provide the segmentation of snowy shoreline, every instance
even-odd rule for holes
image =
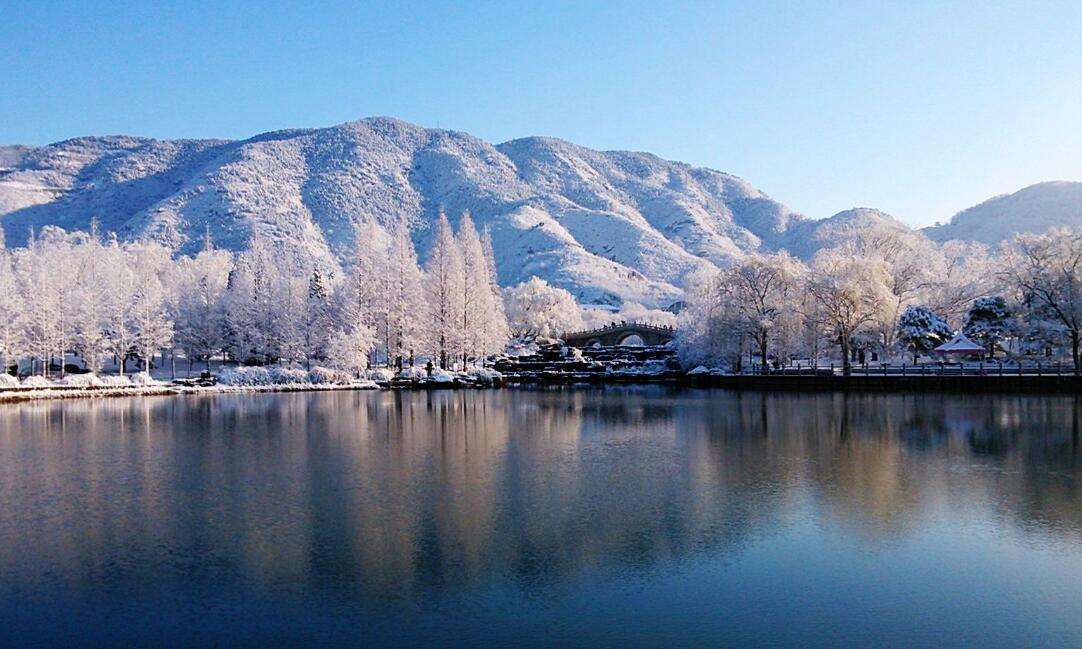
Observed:
[[[134,385],[129,387],[103,386],[71,387],[67,386],[0,388],[0,404],[39,400],[141,396],[163,396],[266,393],[271,392],[303,392],[383,389],[380,385],[371,381],[364,381],[351,384],[309,384],[305,385],[291,384],[255,386],[232,386],[226,385],[204,386],[190,386],[170,384]]]

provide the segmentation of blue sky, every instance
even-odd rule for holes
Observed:
[[[914,224],[929,224],[988,197],[1044,180],[1082,180],[1082,3],[816,2],[773,3],[591,2],[392,3],[32,2],[0,1],[0,143],[41,144],[86,134],[124,133],[164,138],[197,137],[241,138],[280,128],[330,125],[372,115],[390,115],[421,124],[465,131],[494,142],[530,135],[553,135],[595,148],[640,150],[737,174],[796,210],[817,218],[854,206],[878,207]]]

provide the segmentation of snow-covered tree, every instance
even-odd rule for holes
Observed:
[[[566,290],[551,286],[544,280],[533,276],[527,281],[504,290],[504,301],[509,325],[512,336],[523,342],[531,342],[539,338],[552,338],[582,328],[582,314],[580,308],[572,295]]]
[[[202,251],[193,258],[178,261],[177,299],[175,317],[175,343],[184,353],[189,363],[189,370],[194,362],[203,361],[210,370],[210,358],[221,351],[225,339],[224,316],[222,301],[226,291],[230,271],[233,264],[233,256],[227,251],[215,249],[208,239]]]
[[[1007,338],[1018,333],[1018,325],[1011,308],[1003,296],[985,296],[974,301],[967,315],[963,331],[966,336],[984,345],[988,351],[989,358],[994,357],[996,347]]]
[[[1080,371],[1080,339],[1082,335],[1082,229],[1074,230],[1053,228],[1043,234],[1020,234],[1003,246],[1001,257],[1001,276],[1019,295],[1023,304],[1027,305],[1028,319],[1045,318],[1064,330],[1071,344],[1071,354],[1076,374]]]
[[[110,253],[103,245],[95,228],[89,235],[82,238],[72,251],[69,267],[72,272],[73,290],[68,301],[68,307],[73,325],[72,332],[72,347],[90,371],[97,372],[103,368],[108,351],[107,329],[110,306],[105,298],[109,293],[114,270],[110,265]]]
[[[946,342],[952,337],[954,332],[945,319],[929,307],[925,305],[911,305],[906,308],[898,322],[899,338],[913,352],[913,363],[917,362],[920,353],[925,353]]]
[[[834,339],[840,345],[844,374],[851,374],[851,345],[855,336],[864,328],[882,321],[884,312],[893,310],[897,295],[890,289],[893,279],[883,259],[855,257],[848,253],[837,250],[828,249],[819,252],[814,258],[806,289],[815,300]]]
[[[501,289],[499,284],[494,249],[490,230],[486,224],[481,240],[485,264],[489,306],[486,310],[487,319],[483,328],[484,338],[479,344],[478,352],[486,354],[496,353],[504,349],[510,336],[510,331]]]
[[[17,283],[11,255],[0,241],[0,372],[7,372],[10,365],[17,364],[19,358],[26,353],[24,337],[25,328],[24,317],[27,308],[22,299],[22,294]],[[4,230],[0,227],[0,239]]]
[[[413,358],[415,350],[426,347],[431,334],[431,323],[426,321],[427,310],[422,272],[418,264],[417,255],[410,237],[408,225],[404,223],[397,226],[392,233],[386,274],[388,278],[387,306],[385,320],[388,355],[400,368],[405,357]]]
[[[333,368],[349,372],[356,376],[367,367],[369,354],[374,346],[376,339],[374,331],[362,323],[357,322],[345,326],[331,333],[327,345],[326,358]]]
[[[675,338],[676,347],[681,363],[689,368],[701,365],[731,369],[739,371],[745,348],[746,335],[730,335],[737,327],[733,320],[734,312],[725,301],[726,293],[721,283],[722,274],[711,268],[704,267],[690,274],[685,283],[685,307],[678,316],[678,326]]]
[[[308,297],[309,285],[308,278],[284,275],[277,277],[271,288],[277,315],[274,330],[275,345],[269,349],[269,356],[284,361],[290,366],[306,358],[307,346],[306,322],[308,309]]]
[[[334,299],[338,323],[361,324],[373,331],[376,342],[370,350],[380,349],[384,359],[390,359],[390,328],[388,324],[389,307],[391,302],[389,298],[392,292],[392,242],[389,233],[376,223],[363,222],[356,227],[354,239],[354,252],[346,271],[346,276],[335,292]]]
[[[487,251],[485,242],[479,237],[468,211],[462,216],[456,241],[459,247],[462,261],[462,297],[459,305],[462,309],[461,330],[464,363],[471,357],[481,356],[498,351],[503,348],[507,337],[507,327],[501,300],[498,296],[498,286],[494,287],[495,266],[491,254],[491,240]]]
[[[236,257],[233,269],[228,276],[227,289],[222,299],[223,307],[224,347],[234,359],[243,362],[274,362],[280,357],[282,329],[284,322],[282,318],[282,303],[285,284],[282,265],[277,263],[278,257],[275,247],[270,241],[256,237],[247,250]]]
[[[309,278],[307,295],[305,304],[304,337],[305,344],[304,355],[309,370],[313,360],[317,361],[323,359],[326,353],[327,340],[331,330],[330,291],[328,280],[321,269],[316,267]]]
[[[462,318],[463,310],[464,280],[463,260],[448,219],[441,213],[438,221],[435,239],[425,267],[424,284],[428,308],[428,321],[431,327],[431,348],[443,368],[449,367],[449,360],[455,358],[465,345],[465,334]]]
[[[926,297],[935,280],[933,262],[939,255],[937,247],[922,234],[909,229],[899,223],[882,220],[877,220],[870,223],[852,223],[832,247],[837,254],[863,260],[877,265],[883,270],[880,279],[887,290],[879,296],[881,303],[868,325],[875,329],[883,350],[888,352],[895,347],[898,319],[906,307]]]
[[[49,365],[57,353],[63,354],[66,335],[63,324],[64,299],[66,291],[63,278],[54,265],[62,258],[53,256],[62,252],[63,246],[58,243],[62,233],[58,228],[45,228],[39,236],[32,237],[27,247],[15,252],[15,267],[18,289],[24,298],[24,339],[32,356],[40,360],[42,376],[49,376]]]
[[[172,343],[173,322],[168,315],[169,296],[162,276],[169,268],[170,252],[164,245],[153,243],[139,243],[126,248],[131,292],[129,296],[131,316],[128,320],[133,347],[137,350],[143,362],[144,371],[149,373],[153,354]]]
[[[795,315],[792,303],[803,271],[798,262],[785,252],[772,255],[752,255],[724,271],[716,285],[722,293],[721,300],[725,307],[732,311],[728,319],[735,327],[733,334],[749,336],[759,354],[760,363],[765,367],[768,359],[768,347],[773,341],[772,337],[778,332],[786,328],[785,320]],[[789,342],[782,337],[781,341],[783,348]]]
[[[935,311],[941,314],[950,322],[959,323],[965,315],[970,304],[993,288],[994,275],[991,271],[991,266],[986,247],[980,244],[949,241],[941,245],[938,250],[930,252],[922,261],[927,264],[929,278],[922,296]]]

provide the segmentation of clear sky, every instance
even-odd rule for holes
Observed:
[[[495,143],[528,135],[553,135],[595,148],[640,150],[737,174],[797,211],[819,218],[853,206],[878,207],[914,224],[928,224],[987,198],[1047,179],[1082,180],[1082,1],[997,3],[907,2],[519,2],[463,3],[259,2],[70,2],[0,0],[0,143],[42,144],[80,135],[122,133],[164,138],[195,137],[243,138],[279,128],[324,126],[373,115],[390,115],[421,124],[465,131]]]

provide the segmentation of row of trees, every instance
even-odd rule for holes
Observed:
[[[750,256],[721,271],[704,271],[691,276],[686,293],[687,307],[680,316],[678,344],[684,363],[721,365],[738,369],[750,357],[765,365],[800,358],[817,362],[837,349],[845,372],[866,352],[893,358],[926,352],[948,340],[959,329],[985,345],[990,356],[1004,346],[1017,354],[1068,350],[1076,370],[1079,366],[1079,342],[1082,329],[1082,230],[1053,229],[1043,234],[1021,234],[1004,243],[992,257],[982,245],[953,242],[937,245],[918,233],[886,223],[837,228],[825,234],[835,245],[820,251],[807,265],[784,253]]]
[[[148,242],[120,243],[113,234],[102,238],[96,231],[69,233],[54,227],[43,228],[24,248],[8,250],[0,243],[0,368],[23,361],[45,374],[68,354],[76,354],[90,371],[100,371],[114,358],[121,372],[132,363],[148,371],[153,354],[178,351],[190,363],[207,362],[220,354],[247,363],[325,364],[354,372],[379,362],[399,365],[421,354],[448,368],[502,350],[510,334],[488,232],[479,233],[467,213],[455,233],[445,215],[438,220],[434,246],[423,269],[420,265],[407,228],[364,224],[357,229],[355,253],[342,270],[285,264],[276,244],[266,239],[255,237],[247,251],[237,254],[215,248],[209,240],[194,257],[176,256],[165,246]]]

